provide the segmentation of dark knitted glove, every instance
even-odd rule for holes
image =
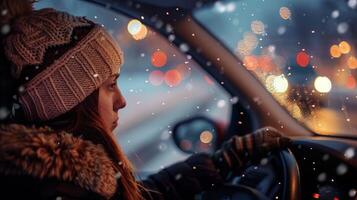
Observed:
[[[258,159],[266,156],[269,152],[287,147],[290,142],[290,139],[282,136],[277,130],[271,127],[267,127],[265,128],[259,129],[253,133],[242,137],[236,136],[233,137],[222,145],[221,148],[212,155],[212,158],[222,177],[226,178],[231,171],[238,171],[243,168],[245,164],[249,161]]]

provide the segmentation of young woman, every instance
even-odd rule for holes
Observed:
[[[100,26],[89,20],[51,9],[33,10],[31,2],[24,0],[0,0],[1,24],[2,29],[0,58],[1,64],[1,107],[7,106],[11,112],[5,112],[0,129],[0,188],[1,199],[122,199],[129,200],[152,199],[193,199],[194,195],[204,190],[210,190],[223,183],[229,171],[240,169],[248,160],[264,155],[266,152],[285,147],[289,140],[270,128],[263,129],[244,137],[234,137],[213,155],[199,154],[192,156],[185,161],[167,168],[149,177],[147,181],[137,182],[134,177],[133,168],[114,139],[112,132],[117,125],[119,109],[124,108],[126,104],[125,100],[116,84],[123,61],[123,54],[113,38]]]

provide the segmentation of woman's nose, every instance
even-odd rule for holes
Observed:
[[[118,88],[116,98],[114,105],[114,109],[116,112],[120,109],[124,108],[126,106],[126,102],[125,98],[122,94],[120,90]]]

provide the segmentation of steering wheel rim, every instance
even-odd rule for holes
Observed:
[[[299,169],[298,164],[295,158],[290,149],[286,149],[281,151],[274,155],[282,167],[282,192],[281,196],[283,200],[300,200],[301,198],[300,180]],[[241,185],[226,184],[217,190],[203,193],[201,200],[219,199],[226,199],[226,195],[233,197],[240,193],[243,198],[238,199],[253,200],[257,199],[262,200],[268,199],[263,193],[252,187]],[[220,192],[220,198],[214,193]]]
[[[302,199],[301,198],[300,177],[300,175],[299,168],[296,160],[293,154],[290,149],[286,149],[288,150],[283,150],[279,152],[279,157],[282,165],[283,171],[283,193],[282,195],[283,199],[298,200]]]

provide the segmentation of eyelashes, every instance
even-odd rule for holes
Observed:
[[[113,90],[114,89],[118,86],[117,85],[115,81],[113,84],[112,82],[109,86],[109,89]]]

